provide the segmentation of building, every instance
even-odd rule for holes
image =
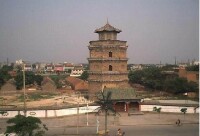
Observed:
[[[64,64],[63,68],[64,72],[68,73],[72,73],[70,72],[74,69],[74,65],[71,63],[64,63]]]
[[[54,66],[54,72],[58,73],[62,73],[63,71],[63,64],[57,64],[55,65]]]
[[[110,100],[112,101],[113,107],[116,111],[121,112],[126,112],[128,113],[137,112],[141,110],[140,108],[141,98],[138,98],[136,94],[134,89],[132,88],[126,88],[122,89],[114,88],[104,88],[104,89],[103,93],[105,97],[109,91],[110,93],[111,91],[111,96]]]
[[[46,68],[45,71],[48,72],[53,72],[54,70],[54,65],[52,64],[48,64],[44,67]]]
[[[70,76],[77,77],[81,76],[84,70],[82,65],[75,65],[73,69],[72,68]]]
[[[16,84],[15,80],[13,79],[8,80],[0,89],[0,92],[5,93],[12,91],[10,92],[14,91],[17,91],[16,87],[15,83]]]
[[[197,71],[188,71],[184,68],[179,68],[179,72],[178,73],[179,77],[184,78],[186,78],[190,83],[190,81],[195,82],[199,84],[199,72]]]
[[[33,69],[31,64],[25,64],[24,68],[26,72],[27,71],[32,71]]]
[[[57,89],[55,82],[50,78],[49,77],[45,77],[42,82],[41,84],[42,90],[42,91],[55,92]]]
[[[143,68],[144,67],[140,64],[132,64],[134,65],[130,66],[130,70],[134,70],[132,71],[138,70],[142,70]]]
[[[112,26],[107,22],[108,23],[104,26],[100,28],[95,30],[95,31],[99,36],[99,40],[88,42],[91,44],[87,47],[89,48],[90,55],[88,59],[89,65],[89,92],[92,93],[99,92],[103,87],[110,88],[124,88],[129,87],[128,81],[128,77],[127,64],[128,59],[126,55],[127,50],[128,46],[126,45],[126,41],[123,41],[117,40],[117,34],[121,32],[122,31]]]
[[[86,92],[88,89],[88,82],[75,77],[72,77],[70,76],[66,78],[66,81],[70,84],[71,88],[75,91]]]

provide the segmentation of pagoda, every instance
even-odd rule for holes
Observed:
[[[88,81],[89,85],[88,87],[89,93],[95,93],[101,91],[105,88],[125,88],[130,87],[128,83],[128,79],[127,62],[128,60],[127,55],[127,51],[128,45],[127,47],[126,41],[117,40],[117,34],[123,31],[112,26],[107,22],[106,25],[94,31],[99,35],[99,39],[95,41],[90,41],[89,47],[88,45],[90,55],[88,59],[89,65],[89,76]]]

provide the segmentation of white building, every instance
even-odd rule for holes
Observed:
[[[72,69],[70,76],[72,76],[76,77],[81,76],[84,70],[82,65],[78,65],[74,66],[74,69]]]

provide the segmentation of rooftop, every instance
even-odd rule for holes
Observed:
[[[104,31],[111,32],[115,32],[120,33],[121,31],[121,30],[116,28],[112,26],[107,22],[108,23],[104,26],[100,28],[95,30],[95,33],[103,32]]]
[[[111,100],[139,100],[142,98],[138,98],[134,89],[132,88],[122,88],[124,89],[116,88],[104,88],[104,95],[107,96],[105,95],[109,92],[111,92]],[[101,99],[101,96],[100,97]]]

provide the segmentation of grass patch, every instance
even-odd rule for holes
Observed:
[[[26,94],[26,97],[27,101],[35,101],[43,99],[46,99],[55,98],[53,97],[57,95],[54,93],[32,93],[30,94]],[[18,98],[18,100],[22,102],[23,100],[24,102],[24,95],[20,95]]]

